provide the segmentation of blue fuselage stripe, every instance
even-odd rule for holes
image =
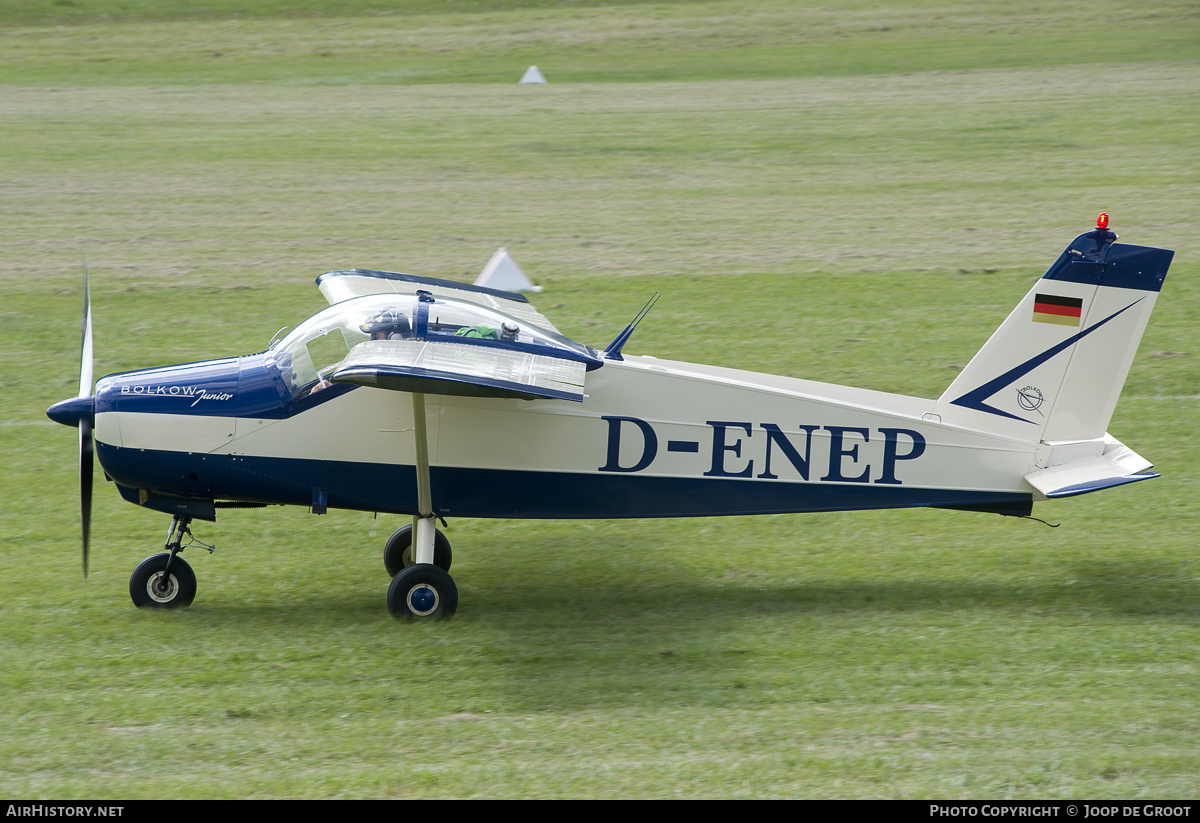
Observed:
[[[915,507],[948,507],[984,509],[1031,503],[1032,494],[919,488],[905,486],[790,482],[748,479],[676,477],[431,467],[434,507],[442,516],[537,519],[678,517],[789,513]],[[120,448],[99,443],[99,457],[107,473],[119,484],[168,496],[309,506],[315,490],[326,491],[329,508],[412,514],[416,509],[416,480],[413,466],[324,460],[202,454]]]

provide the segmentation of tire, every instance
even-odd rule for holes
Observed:
[[[170,556],[167,552],[150,556],[138,565],[131,576],[129,587],[130,595],[135,606],[166,609],[188,606],[192,603],[196,593],[197,583],[194,571],[181,557],[176,556],[172,562],[165,589],[160,591],[158,587]]]
[[[456,612],[458,601],[457,587],[451,577],[442,569],[432,564],[417,564],[404,568],[393,577],[387,596],[388,608],[394,618],[412,620],[432,620],[449,618]]]
[[[384,564],[389,576],[394,577],[400,570],[414,565],[412,546],[412,524],[397,529],[386,542],[384,553]],[[452,562],[452,553],[450,543],[441,530],[435,532],[434,565],[448,572]]]

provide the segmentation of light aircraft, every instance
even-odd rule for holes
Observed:
[[[316,281],[330,305],[257,354],[113,374],[92,385],[92,330],[86,282],[80,394],[48,409],[52,420],[79,427],[84,572],[87,568],[93,443],[106,477],[130,503],[173,516],[163,551],[144,560],[131,576],[130,593],[136,605],[165,608],[189,605],[197,592],[195,573],[179,555],[193,520],[213,521],[219,508],[282,504],[412,515],[385,544],[389,611],[402,618],[448,618],[458,607],[449,543],[436,524],[446,518],[650,518],[929,507],[1029,516],[1034,501],[1074,496],[1158,476],[1147,461],[1107,433],[1108,423],[1173,255],[1171,250],[1120,244],[1102,213],[1094,230],[1076,236],[940,398],[929,399],[621,353],[653,301],[602,351],[566,338],[518,293],[372,269],[330,271]]]

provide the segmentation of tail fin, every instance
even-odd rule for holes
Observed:
[[[1110,419],[1174,252],[1166,249],[1117,244],[1117,235],[1107,230],[1107,215],[1101,215],[1096,230],[1077,236],[938,400],[935,410],[943,422],[997,433],[1049,445],[1087,442],[1102,446]],[[1093,449],[1074,450],[1082,457]],[[1038,459],[1039,466],[1053,465]]]

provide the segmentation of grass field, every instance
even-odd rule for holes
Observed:
[[[1192,2],[847,2],[809,8],[783,0],[607,3],[264,0],[260,3],[48,0],[0,6],[0,724],[0,794],[28,798],[563,797],[1196,798],[1200,793],[1200,559],[1197,543],[1200,268],[1200,13]],[[568,335],[603,346],[656,290],[664,295],[627,350],[936,397],[1071,238],[1104,209],[1125,242],[1174,248],[1176,257],[1110,429],[1155,464],[1163,479],[1035,508],[1051,524],[936,510],[669,521],[451,521],[461,611],[447,624],[404,626],[387,615],[381,545],[401,519],[349,512],[233,511],[195,530],[217,553],[187,552],[200,580],[196,604],[182,612],[140,613],[128,602],[128,573],[162,545],[169,519],[123,503],[98,473],[91,576],[79,577],[75,435],[45,419],[45,408],[76,391],[81,257],[87,254],[96,318],[96,373],[262,350],[275,331],[324,305],[312,282],[321,271],[358,265],[470,281],[500,245],[546,290],[534,302]],[[529,64],[541,67],[548,86],[516,84]],[[743,334],[751,320],[779,330],[770,338]]]

